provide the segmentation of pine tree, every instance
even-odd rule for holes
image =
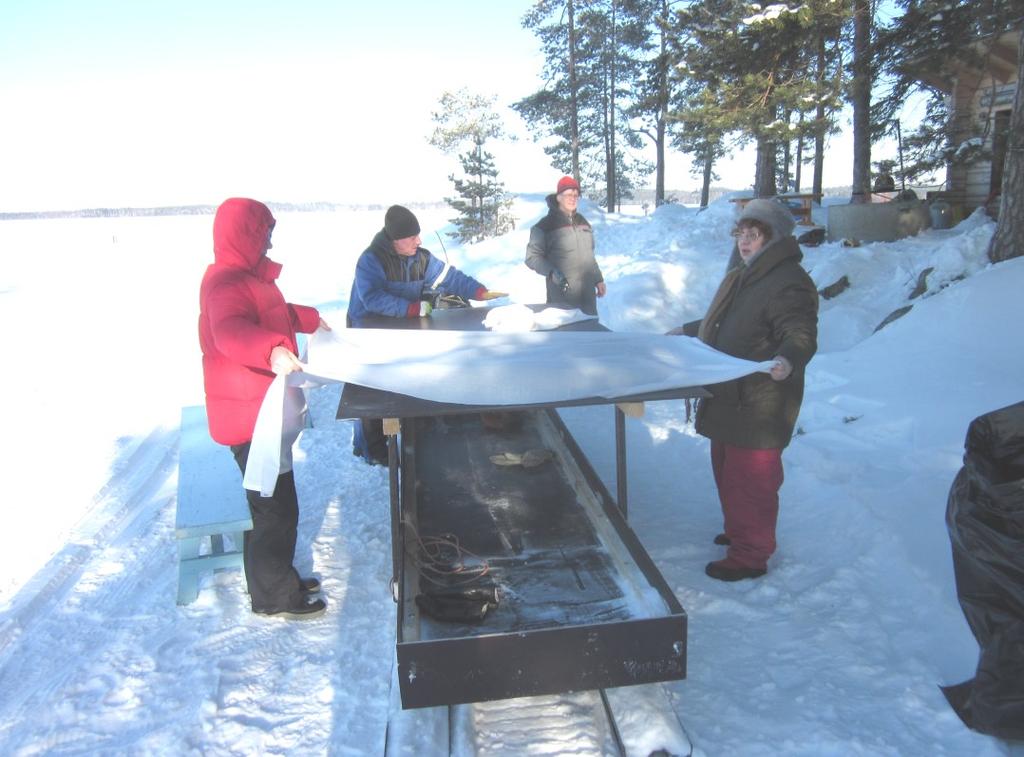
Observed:
[[[675,102],[675,109],[670,115],[676,125],[672,138],[672,145],[684,153],[692,156],[693,173],[701,176],[701,192],[700,207],[708,207],[711,182],[720,178],[714,171],[714,164],[727,154],[728,147],[725,130],[718,122],[704,117],[709,111],[701,110],[699,103],[701,98],[707,94],[701,87],[700,82],[689,78],[679,89],[679,97]]]
[[[473,94],[464,89],[454,93],[445,91],[440,100],[441,110],[432,114],[436,126],[429,143],[448,153],[469,142],[472,146],[470,150],[458,156],[466,178],[459,179],[453,174],[449,176],[459,197],[445,199],[461,215],[451,220],[458,230],[450,235],[464,242],[475,242],[504,233],[514,227],[514,218],[511,213],[511,201],[498,177],[493,155],[483,149],[487,140],[503,137],[504,131],[499,116],[492,110],[496,99]]]
[[[811,136],[814,145],[811,193],[818,198],[822,198],[826,137],[839,130],[834,123],[834,114],[838,104],[836,100],[830,100],[827,94],[840,92],[842,68],[838,64],[842,59],[840,33],[843,18],[836,14],[822,14],[815,17],[822,21],[813,31],[813,68],[817,91],[824,94],[813,102],[813,117],[807,112]]]
[[[477,144],[474,149],[458,156],[467,179],[458,179],[453,175],[449,176],[459,197],[446,199],[447,203],[458,212],[459,216],[449,220],[456,225],[457,231],[449,234],[460,241],[472,243],[503,234],[515,227],[511,211],[511,199],[504,190],[503,184],[497,181],[498,172],[494,165],[493,156],[482,149],[482,144]]]
[[[533,31],[540,41],[545,62],[542,74],[545,84],[540,90],[514,103],[513,106],[536,136],[555,137],[555,141],[545,146],[544,151],[551,159],[551,164],[560,171],[568,171],[577,181],[581,180],[580,159],[581,145],[579,107],[579,90],[576,65],[575,0],[538,0],[523,19],[523,27]]]
[[[725,138],[733,128],[730,120],[720,111],[716,97],[720,74],[700,52],[704,19],[718,12],[725,4],[716,3],[705,8],[693,3],[688,10],[675,12],[666,19],[668,34],[668,68],[673,82],[667,116],[673,127],[672,146],[692,157],[692,174],[702,176],[701,207],[706,207],[709,201],[711,182],[718,178],[714,171],[714,163],[726,154],[729,146]]]
[[[792,114],[809,113],[820,107],[826,112],[836,109],[839,92],[833,80],[805,75],[808,69],[814,70],[816,51],[805,43],[823,28],[822,14],[838,14],[841,6],[840,0],[810,0],[799,5],[774,4],[761,10],[740,0],[700,0],[676,12],[672,25],[681,41],[674,48],[678,67],[688,76],[682,105],[672,115],[685,126],[689,145],[698,146],[720,145],[730,133],[741,142],[752,140],[757,144],[757,160],[754,173],[754,189],[757,197],[776,194],[777,158],[781,145],[802,135],[810,136],[822,128],[820,118],[792,118]]]
[[[570,165],[573,175],[584,186],[597,187],[604,206],[613,209],[631,194],[634,177],[645,165],[631,156],[629,149],[641,147],[638,132],[625,127],[650,33],[650,0],[539,0],[524,18],[523,24],[539,37],[545,58],[543,88],[513,105],[538,138],[556,138],[544,148],[559,171]]]
[[[627,128],[628,115],[642,70],[643,57],[649,47],[651,6],[646,0],[591,0],[580,12],[580,64],[585,74],[585,81],[593,85],[596,95],[594,112],[595,128],[599,131],[603,166],[604,207],[615,210],[624,198],[632,196],[633,177],[642,163],[631,157],[630,151],[642,147],[638,133]]]
[[[638,40],[637,48],[640,55],[647,54],[638,72],[632,105],[628,109],[627,116],[638,121],[635,131],[649,138],[655,149],[655,208],[666,202],[666,151],[669,141],[669,106],[672,99],[675,80],[671,74],[670,31],[668,22],[670,15],[670,0],[648,0],[637,4],[636,11],[652,18],[652,22],[647,28],[647,37]]]

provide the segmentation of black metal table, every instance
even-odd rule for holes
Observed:
[[[393,590],[398,606],[397,647],[403,707],[410,708],[685,678],[686,613],[626,522],[626,475],[625,414],[642,408],[642,402],[708,396],[702,388],[690,387],[618,398],[586,398],[568,402],[507,406],[443,404],[346,383],[339,404],[337,418],[383,418],[388,439],[392,528]],[[414,600],[426,579],[409,545],[424,534],[451,534],[467,552],[487,565],[489,583],[499,587],[503,601],[481,624],[443,623],[423,616]],[[615,404],[617,503],[610,495],[554,409],[558,407]],[[364,327],[480,330],[488,308],[436,311],[430,319],[368,318]],[[554,453],[552,462],[533,469],[494,466],[491,456],[510,449],[546,449]],[[480,422],[482,412],[514,412],[521,423],[511,430],[491,431]],[[562,327],[571,330],[607,330],[594,319]]]

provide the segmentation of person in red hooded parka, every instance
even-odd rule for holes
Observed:
[[[282,266],[267,257],[275,220],[266,205],[252,199],[232,198],[219,205],[214,220],[214,263],[207,268],[200,289],[199,339],[202,352],[207,414],[212,439],[229,447],[244,474],[256,418],[265,394],[275,375],[303,369],[297,354],[296,332],[311,333],[319,327],[328,328],[315,308],[286,303],[275,282]],[[286,403],[281,471],[272,496],[263,498],[258,491],[245,490],[254,526],[244,537],[244,566],[253,612],[291,618],[308,618],[324,613],[325,601],[308,597],[320,591],[320,581],[315,578],[301,578],[293,566],[297,534],[298,506],[290,450],[301,429],[302,399]],[[301,390],[289,388],[293,395]]]

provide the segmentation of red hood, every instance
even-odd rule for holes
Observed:
[[[217,264],[254,271],[263,279],[272,280],[280,273],[280,265],[273,262],[263,256],[268,231],[274,226],[275,220],[267,206],[255,200],[242,198],[232,198],[223,202],[217,209],[213,225],[214,255]]]

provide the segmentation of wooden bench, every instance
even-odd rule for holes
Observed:
[[[176,525],[175,533],[178,541],[179,567],[177,603],[181,605],[193,602],[198,596],[200,575],[205,572],[243,567],[243,546],[244,532],[252,529],[251,515],[241,483],[241,475],[229,449],[213,441],[209,434],[205,406],[191,406],[182,408]],[[231,549],[226,549],[225,536],[230,539]]]
[[[775,199],[787,207],[800,225],[813,226],[812,213],[813,203],[818,197],[808,192],[807,194],[790,194],[778,195],[769,199]],[[741,210],[754,198],[735,198],[730,201],[737,203]]]

